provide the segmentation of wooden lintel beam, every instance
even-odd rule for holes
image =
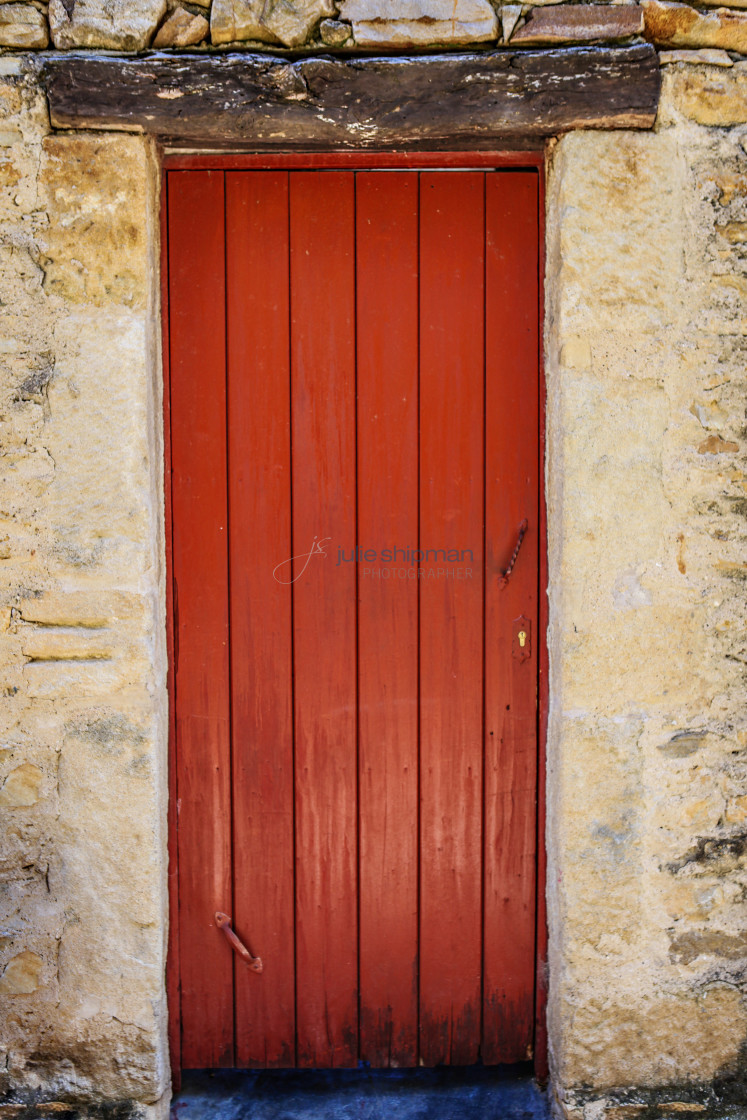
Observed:
[[[254,53],[154,54],[131,58],[72,53],[42,56],[39,65],[48,95],[52,125],[57,128],[122,128],[149,132],[167,143],[194,145],[237,145],[259,149],[302,147],[306,149],[487,148],[514,138],[541,138],[578,128],[651,128],[655,122],[660,84],[657,54],[648,43],[619,47],[572,47],[560,49],[363,58],[307,57],[296,61]]]

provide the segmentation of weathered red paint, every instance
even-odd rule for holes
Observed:
[[[177,608],[174,669],[175,692],[182,1055],[184,1068],[234,1066],[233,954],[214,923],[215,910],[232,907],[228,540],[226,445],[226,363],[224,319],[224,187],[222,171],[174,172],[169,178],[169,254],[173,571]]]
[[[319,1067],[355,1066],[358,1048],[357,905],[357,663],[356,574],[354,564],[338,568],[330,555],[310,563],[301,576],[301,561],[293,570],[300,578],[293,584],[296,830],[296,984],[298,1064]],[[355,266],[355,175],[350,171],[310,172],[291,174],[290,201],[293,529],[293,555],[307,556],[315,541],[336,545],[356,539]]]
[[[237,926],[271,963],[260,982],[245,970],[235,971],[236,1065],[287,1066],[295,1063],[292,625],[291,587],[273,580],[271,556],[291,556],[290,397],[288,227],[288,172],[261,171],[251,175],[229,172],[225,176],[226,215],[227,325],[227,421],[230,572],[234,918]]]
[[[172,308],[190,268],[202,271],[171,329],[172,382],[181,369],[171,424],[174,441],[174,570],[182,601],[181,573],[219,606],[208,627],[215,665],[230,678],[230,745],[215,710],[225,711],[224,684],[196,701],[214,721],[215,743],[201,739],[202,756],[187,762],[178,737],[179,796],[204,806],[196,774],[225,809],[229,769],[227,838],[233,853],[234,881],[225,886],[225,845],[212,842],[205,868],[198,868],[202,837],[185,835],[184,802],[179,822],[180,954],[196,953],[190,929],[205,930],[196,909],[211,884],[215,909],[229,909],[266,966],[261,978],[236,963],[236,1017],[222,995],[226,1021],[199,1055],[195,966],[182,959],[182,1064],[346,1065],[363,1058],[375,1065],[518,1060],[542,1040],[543,1010],[534,975],[537,838],[537,657],[511,663],[512,622],[523,613],[540,635],[537,571],[543,523],[539,489],[538,174],[290,172],[273,157],[233,157],[225,181],[227,248],[218,250],[219,222],[196,253],[182,198],[170,219]],[[443,585],[366,583],[357,564],[314,563],[292,587],[272,581],[272,561],[308,553],[314,534],[367,545],[366,534],[417,533],[425,534],[461,534],[477,558],[476,580]],[[178,532],[197,496],[209,525],[227,508],[230,531],[223,576],[220,549],[195,559]],[[194,440],[188,425],[215,433],[223,400],[223,467],[211,452],[184,471]],[[178,719],[186,687],[197,688],[202,653],[193,643],[175,689]],[[222,347],[228,374],[204,414],[198,410]],[[171,205],[188,179],[219,197],[203,171],[169,175]],[[530,523],[508,587],[499,587],[523,515]],[[439,166],[486,162],[482,156],[438,157]],[[202,971],[226,985],[220,953]],[[193,633],[204,625],[194,604],[186,615]],[[222,645],[226,609],[230,614],[230,660]],[[227,307],[227,336],[220,328],[221,292]],[[205,348],[205,306],[215,336]],[[225,250],[225,292],[217,260]],[[247,175],[243,166],[275,168]]]
[[[374,1066],[416,1065],[418,1050],[418,838],[413,822],[418,820],[418,592],[415,581],[381,579],[369,565],[358,586],[359,661],[360,1001],[360,1056]],[[358,535],[360,542],[410,542],[418,539],[418,174],[396,170],[388,174],[358,173],[356,199],[358,412],[368,420],[358,424],[357,447],[358,499]]]
[[[269,169],[371,169],[375,170],[408,169],[439,169],[468,168],[505,169],[544,168],[544,147],[516,152],[358,152],[344,151],[320,153],[265,153],[222,155],[192,153],[164,155],[164,168],[171,170],[221,169],[228,170]]]
[[[252,971],[258,973],[263,972],[263,963],[260,957],[254,957],[232,928],[230,916],[218,911],[215,915],[215,924],[223,933],[232,949],[248,967]]]
[[[533,1038],[534,945],[536,917],[537,659],[514,657],[513,643],[519,617],[528,642],[537,629],[538,501],[539,379],[536,375],[538,338],[538,177],[516,174],[486,176],[486,306],[491,309],[486,322],[486,423],[485,784],[484,998],[483,1059],[488,1064],[525,1060],[531,1053]],[[515,550],[516,525],[526,522],[526,527]],[[504,581],[507,562],[510,579]]]
[[[478,171],[457,174],[421,173],[420,208],[420,541],[423,548],[456,550],[474,558],[469,579],[427,579],[420,582],[420,1051],[424,1065],[474,1063],[479,1056],[481,1008],[483,629],[484,414],[484,221],[485,174]]]

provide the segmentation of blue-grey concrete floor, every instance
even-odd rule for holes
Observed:
[[[172,1104],[172,1120],[362,1120],[549,1120],[547,1097],[523,1067],[507,1067],[498,1071],[484,1068],[374,1071],[369,1070],[317,1071],[194,1071],[184,1074],[182,1089]]]

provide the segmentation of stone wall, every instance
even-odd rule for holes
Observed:
[[[688,52],[668,51],[660,118],[655,132],[572,133],[551,147],[548,158],[547,344],[552,681],[549,768],[550,1039],[554,1097],[561,1112],[588,1120],[714,1112],[744,1091],[747,849],[745,622],[747,187],[747,63],[738,58],[741,40],[712,37],[741,27],[742,15],[701,10],[684,16],[646,0],[646,20],[661,20],[659,38]],[[166,754],[156,153],[142,136],[50,131],[43,95],[21,70],[23,55],[0,54],[0,361],[3,469],[0,538],[2,581],[0,808],[3,817],[0,946],[0,1087],[22,1100],[98,1101],[113,1116],[162,1115],[168,1092],[164,978],[166,923]],[[50,14],[56,46],[145,47],[167,12],[142,0],[104,20],[95,0],[52,0]],[[634,5],[553,7],[532,14],[514,5],[500,9],[518,35],[536,19],[582,28],[585,20],[616,20],[628,36],[641,13]],[[42,4],[0,3],[0,27],[10,28],[26,7],[46,19]],[[349,21],[382,25],[359,0],[346,0]],[[420,8],[397,7],[397,23],[418,24]],[[311,47],[325,33],[320,10],[309,26]],[[259,46],[277,51],[281,35],[269,30]],[[188,3],[189,21],[217,17]],[[465,8],[478,31],[485,9]],[[708,28],[710,56],[694,51]]]
[[[747,458],[745,454],[747,243],[747,71],[742,63],[729,70],[675,66],[667,74],[655,133],[575,133],[559,141],[551,157],[548,190],[547,349],[550,531],[551,677],[549,768],[550,1036],[556,1095],[567,1114],[591,1120],[681,1113],[724,1115],[723,1101],[745,1099],[747,928],[747,708],[745,701],[747,538]]]
[[[531,47],[579,43],[618,43],[644,37],[668,54],[671,50],[704,49],[711,53],[701,61],[729,66],[731,55],[747,54],[747,0],[732,0],[726,7],[713,0],[692,4],[660,0],[613,0],[607,3],[575,3],[562,0],[535,0],[524,4],[499,0],[285,0],[269,4],[261,0],[0,0],[0,47],[22,50],[93,48],[132,52],[153,48],[159,50],[204,50],[243,47],[255,50],[331,51],[437,49],[507,46]]]
[[[18,59],[0,58],[0,372],[2,425],[0,659],[2,686],[0,757],[1,874],[0,909],[0,1093],[13,1089],[15,1099],[136,1101],[130,1115],[148,1116],[168,1088],[163,977],[166,929],[166,715],[161,510],[161,415],[154,263],[158,250],[157,169],[145,138],[118,134],[49,134],[45,100],[18,72]]]

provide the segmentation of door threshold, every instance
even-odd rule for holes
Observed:
[[[549,1099],[533,1078],[530,1064],[500,1067],[441,1067],[434,1069],[374,1070],[367,1068],[336,1070],[210,1070],[184,1071],[181,1090],[172,1103],[172,1120],[318,1120],[434,1120],[550,1120]]]

